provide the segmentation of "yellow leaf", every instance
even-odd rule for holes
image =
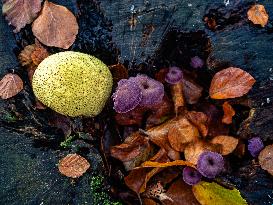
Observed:
[[[176,161],[168,162],[161,162],[147,161],[142,164],[141,167],[163,167],[178,166],[189,166],[195,168],[195,167],[192,163],[182,160],[174,160]]]
[[[202,181],[196,185],[193,186],[192,189],[195,196],[201,205],[247,205],[247,202],[241,197],[240,192],[236,189],[232,189],[232,190],[224,188],[216,183],[211,183]]]

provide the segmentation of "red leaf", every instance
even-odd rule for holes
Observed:
[[[12,97],[19,93],[23,88],[23,82],[21,78],[18,75],[14,74],[6,74],[2,79],[0,82],[0,97],[3,99],[7,99]]]
[[[43,7],[41,15],[33,22],[32,29],[34,35],[39,41],[48,46],[52,46],[67,49],[74,43],[79,28],[74,14],[65,7],[49,2],[46,0]]]
[[[232,122],[232,117],[235,115],[235,111],[230,104],[226,101],[222,106],[223,107],[224,115],[222,119],[222,122],[226,124],[231,124]]]
[[[214,99],[223,99],[240,97],[249,92],[255,82],[255,80],[250,74],[239,68],[233,67],[231,67],[226,69],[222,70],[215,74],[212,80],[210,87],[209,94],[210,92],[210,97]]]
[[[30,24],[38,15],[38,14],[41,9],[41,0],[3,0],[3,5],[2,9],[3,13],[6,17],[6,19],[9,23],[10,24],[16,28],[13,30],[16,34],[18,32],[23,28],[24,28],[26,24]]]

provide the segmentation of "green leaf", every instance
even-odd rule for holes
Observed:
[[[224,188],[216,183],[211,183],[202,181],[196,185],[192,187],[193,192],[196,198],[199,202],[202,205],[247,205],[247,202],[241,197],[240,192],[236,189],[232,189],[232,190]]]

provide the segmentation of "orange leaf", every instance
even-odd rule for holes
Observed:
[[[6,74],[2,79],[0,82],[0,97],[3,99],[7,99],[12,97],[19,93],[23,88],[23,82],[21,78],[16,74]]]
[[[67,49],[74,43],[79,27],[77,23],[76,18],[73,13],[66,8],[67,7],[62,6],[49,2],[46,0],[43,7],[42,11],[39,17],[33,22],[32,29],[34,35],[39,41],[48,46],[52,46]]]
[[[20,62],[22,66],[28,66],[32,64],[33,62],[31,56],[32,53],[35,49],[36,45],[34,44],[30,45],[29,45],[25,47],[24,48],[20,53],[18,57],[19,61]]]
[[[210,87],[209,94],[210,92],[210,97],[214,99],[223,99],[240,97],[249,92],[255,82],[255,79],[248,73],[239,68],[233,67],[229,67],[229,68],[222,70],[215,74],[212,80]]]
[[[209,151],[220,152],[221,148],[219,145],[215,145],[201,140],[190,144],[186,146],[184,153],[185,157],[186,160],[192,164],[196,165],[198,161],[200,155],[205,151]]]
[[[171,86],[171,92],[174,105],[175,113],[177,116],[178,114],[179,108],[185,106],[184,94],[183,94],[184,92],[183,87],[183,83],[181,80],[179,83],[172,85]]]
[[[232,122],[232,118],[235,114],[235,111],[230,104],[226,101],[222,106],[223,107],[224,115],[222,119],[222,122],[226,124],[231,124]]]
[[[77,154],[68,154],[68,155],[59,161],[59,163],[58,167],[60,172],[64,175],[68,177],[75,178],[77,178],[81,176],[89,169],[90,165],[88,161],[84,158],[81,156]]]
[[[248,18],[253,24],[257,24],[262,26],[263,28],[268,22],[269,17],[264,6],[259,4],[257,4],[253,5],[248,11],[247,14]]]
[[[13,30],[16,34],[18,32],[23,28],[24,28],[26,24],[30,24],[37,16],[39,12],[41,9],[41,0],[3,0],[3,5],[2,9],[3,13],[6,17],[6,19],[9,23],[10,24],[16,28]]]
[[[272,175],[273,175],[273,144],[271,145],[269,145],[264,148],[260,153],[258,157],[259,161],[260,166],[261,164],[261,168],[267,171]]]
[[[182,152],[184,151],[186,145],[191,142],[198,140],[199,133],[196,127],[191,124],[186,118],[181,118],[180,120],[171,127],[170,128],[168,134],[168,138],[169,142],[173,149],[177,151]]]
[[[227,155],[233,152],[236,148],[238,144],[239,140],[233,137],[229,136],[218,136],[214,137],[211,141],[212,144],[217,144],[222,145],[222,148],[220,154],[225,155]]]
[[[185,116],[192,124],[196,126],[199,131],[204,137],[207,136],[208,132],[208,118],[206,114],[202,112],[190,111],[191,112],[187,112]]]
[[[163,168],[173,166],[189,166],[195,168],[194,164],[193,164],[190,162],[189,162],[182,160],[174,160],[176,161],[166,162],[159,162],[147,161],[141,164],[141,166],[136,168],[136,169],[146,167],[152,167]]]
[[[31,58],[34,65],[38,66],[43,60],[49,56],[49,54],[47,50],[39,43],[37,42],[35,45],[35,47],[32,53],[31,54]]]

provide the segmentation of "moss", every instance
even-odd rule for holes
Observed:
[[[48,57],[40,63],[34,74],[32,84],[34,93],[41,102],[61,114],[73,117],[80,116],[97,116],[102,110],[106,101],[110,95],[112,87],[112,76],[107,66],[100,60],[90,55],[71,51],[66,51],[55,54]]]
[[[72,143],[72,140],[76,137],[74,135],[70,135],[72,136],[67,137],[64,141],[60,143],[60,146],[63,148],[67,148],[71,147]]]
[[[91,179],[90,188],[91,186],[91,191],[93,198],[94,201],[94,205],[122,205],[122,203],[121,202],[117,202],[111,201],[111,199],[107,192],[102,189],[104,181],[104,177],[97,175],[99,176],[92,176]]]

